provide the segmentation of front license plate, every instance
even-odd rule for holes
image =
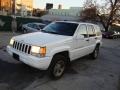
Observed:
[[[15,53],[13,53],[13,58],[19,61],[19,55],[18,55]]]

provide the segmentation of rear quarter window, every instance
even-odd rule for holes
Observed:
[[[93,37],[97,35],[95,33],[94,26],[92,25],[87,25],[87,29],[89,36],[89,37]]]
[[[97,36],[103,35],[102,34],[100,30],[100,27],[98,26],[94,26],[95,32]]]

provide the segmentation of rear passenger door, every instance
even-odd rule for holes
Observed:
[[[82,35],[85,37],[76,39],[75,43],[74,47],[75,45],[75,50],[76,54],[74,55],[76,55],[74,59],[79,58],[83,56],[88,54],[89,44],[89,39],[87,31],[87,27],[86,24],[81,24],[78,28],[77,33],[77,37],[78,37]]]
[[[94,49],[96,44],[96,38],[97,40],[95,30],[93,25],[87,25],[87,30],[89,38],[89,51],[90,53],[93,52]]]

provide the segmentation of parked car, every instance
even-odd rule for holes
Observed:
[[[64,73],[66,68],[69,64],[70,62],[86,55],[90,55],[93,59],[96,59],[97,58],[99,54],[99,50],[101,45],[102,35],[99,26],[89,23],[84,23],[68,21],[56,21],[48,25],[40,32],[33,33],[17,36],[13,37],[10,41],[10,43],[7,47],[7,51],[11,56],[17,60],[21,61],[26,64],[35,68],[37,68],[42,70],[46,70],[48,71],[51,78],[54,79],[59,79]]]
[[[116,31],[106,31],[108,32],[103,31],[102,34],[103,38],[107,38],[112,39],[120,38],[120,32]]]
[[[22,27],[23,32],[26,33],[37,32],[44,28],[46,25],[42,23],[27,23],[29,24],[24,24]]]

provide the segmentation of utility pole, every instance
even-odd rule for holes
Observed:
[[[2,5],[2,0],[0,0],[0,12],[1,10],[2,6],[1,3]]]
[[[12,15],[12,0],[10,2],[10,12]]]
[[[16,9],[15,11],[15,4],[16,0],[12,0],[12,12],[15,16]]]

